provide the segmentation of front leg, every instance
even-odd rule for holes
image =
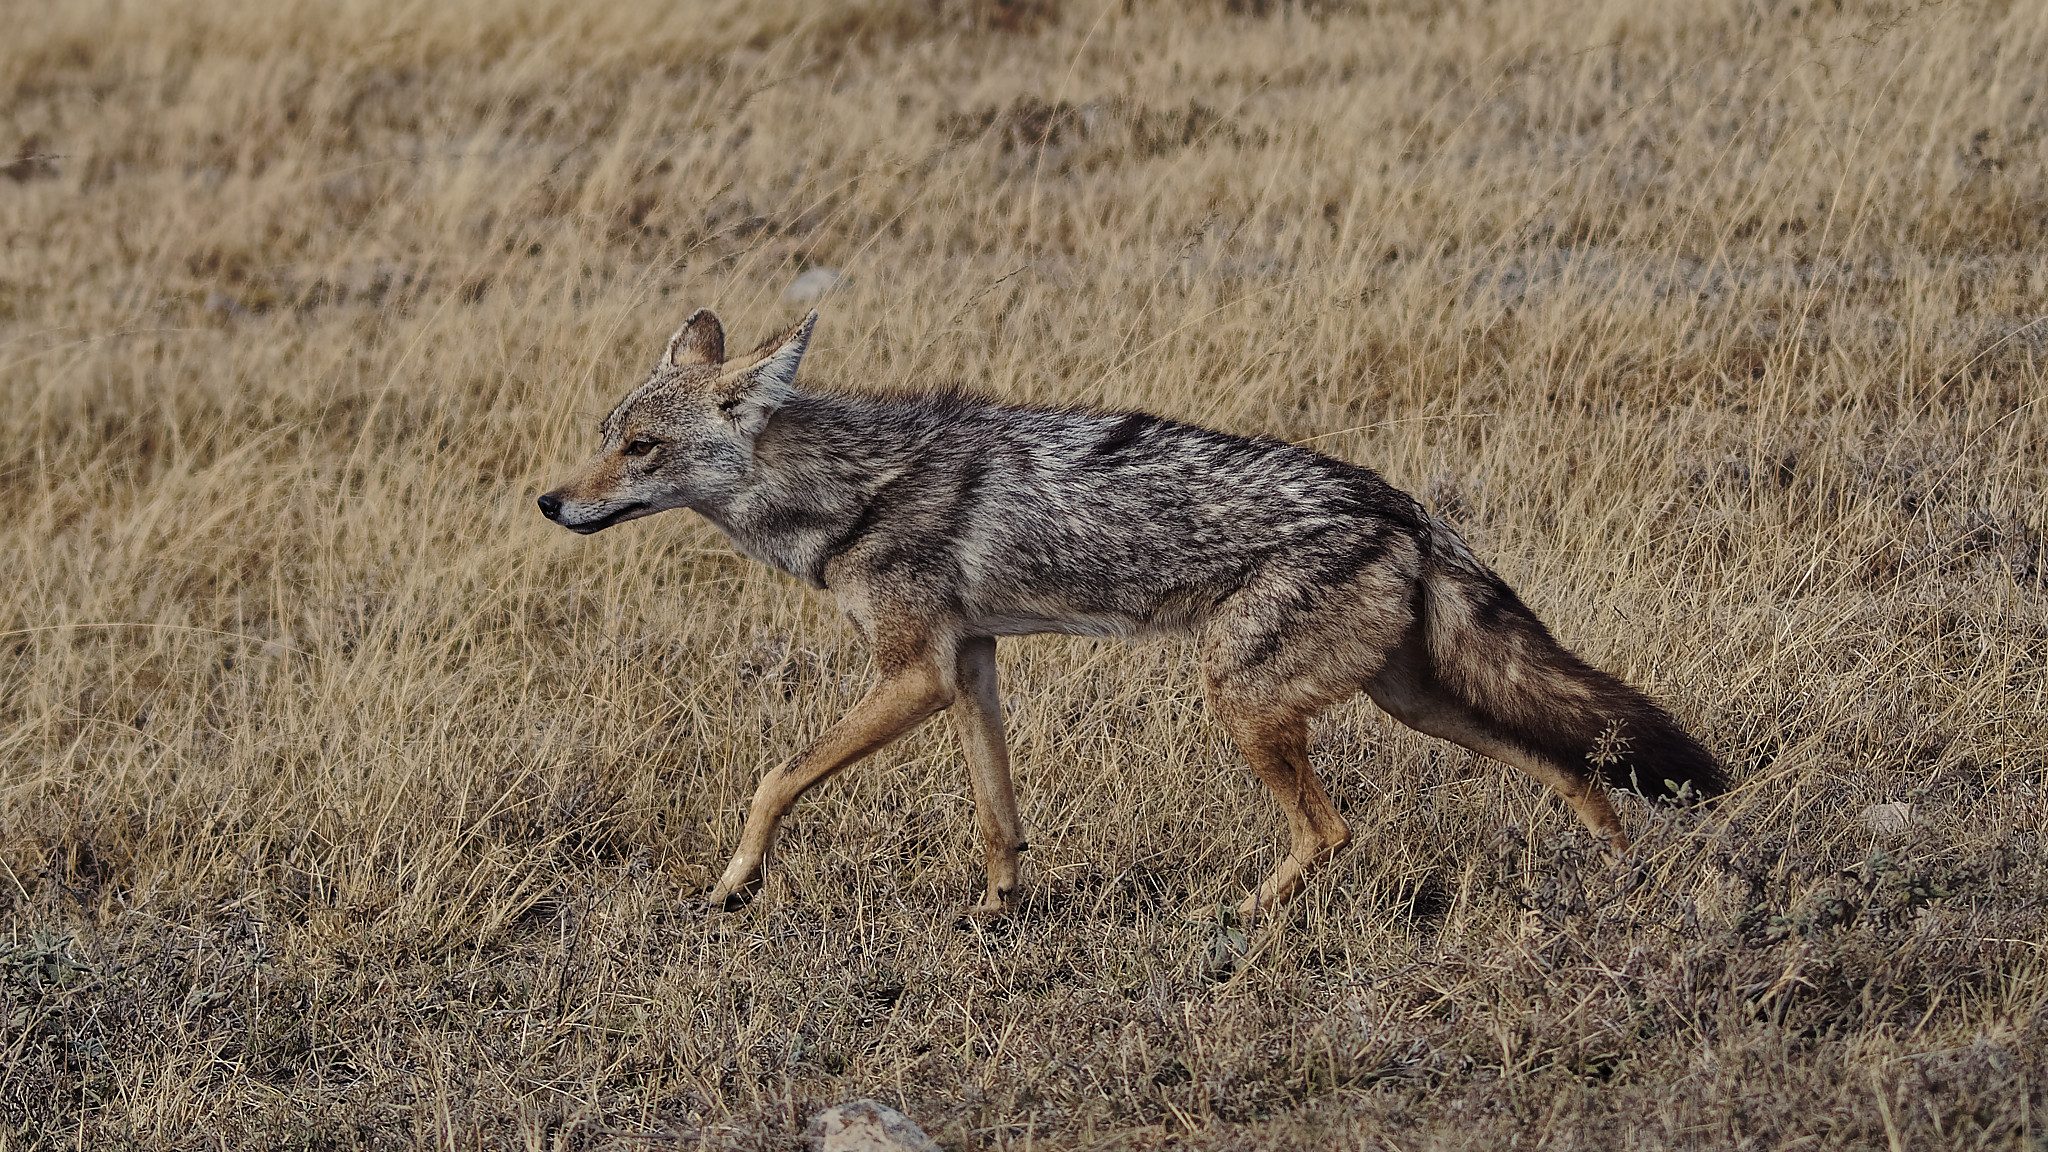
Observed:
[[[894,667],[885,666],[881,680],[819,740],[792,761],[766,774],[756,790],[738,848],[709,897],[713,907],[728,906],[758,885],[762,868],[780,821],[805,792],[860,759],[890,743],[950,705],[954,697],[952,670],[933,653]]]
[[[961,642],[957,663],[958,692],[951,714],[965,752],[976,803],[976,818],[984,846],[988,887],[982,903],[969,911],[974,915],[996,915],[1011,910],[1019,880],[1018,854],[1024,843],[1006,747],[998,694],[994,638],[976,637]]]

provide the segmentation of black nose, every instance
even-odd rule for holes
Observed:
[[[552,521],[557,520],[561,506],[561,500],[553,494],[549,493],[538,496],[537,503],[542,514]]]

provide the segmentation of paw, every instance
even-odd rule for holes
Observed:
[[[707,912],[734,912],[746,907],[753,902],[759,891],[759,885],[752,885],[738,889],[731,889],[722,884],[712,888],[701,899]]]
[[[1001,921],[1013,915],[1017,909],[1017,897],[1013,889],[991,890],[985,894],[981,902],[962,910],[958,922],[963,926],[970,923],[987,924]]]
[[[707,902],[713,909],[728,912],[737,910],[752,902],[762,890],[765,882],[765,869],[761,861],[750,861],[743,856],[734,856],[706,897]]]

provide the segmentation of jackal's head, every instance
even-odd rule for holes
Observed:
[[[818,313],[814,311],[789,330],[768,339],[752,352],[726,360],[722,325],[709,309],[698,309],[673,336],[649,379],[623,398],[600,424],[601,447],[574,478],[537,498],[544,516],[584,535],[668,509],[718,501],[735,489],[750,464],[756,437],[793,392],[794,379]]]

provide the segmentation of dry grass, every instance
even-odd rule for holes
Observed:
[[[795,1148],[810,1111],[864,1093],[903,1106],[949,1147],[2048,1148],[2048,777],[2048,153],[2048,8],[1703,2],[1129,5],[1021,0],[662,4],[107,2],[12,7],[1,57],[0,191],[0,1148]],[[806,370],[883,389],[962,379],[1003,397],[1138,406],[1363,460],[1450,513],[1571,644],[1662,696],[1737,768],[1743,790],[1708,819],[1627,810],[1643,845],[1617,867],[1532,785],[1352,706],[1332,714],[1317,755],[1359,838],[1279,936],[1245,942],[1211,913],[1264,872],[1282,840],[1271,805],[1201,713],[1184,648],[1038,639],[1005,645],[1006,688],[1033,846],[1024,914],[993,929],[953,924],[980,881],[963,770],[942,726],[913,737],[799,807],[765,901],[719,918],[687,906],[731,848],[753,778],[825,725],[862,687],[868,661],[829,608],[679,513],[585,540],[547,526],[530,505],[690,306],[717,305],[743,340],[789,322],[783,286],[811,264],[845,269]],[[1859,813],[1895,801],[1916,821],[1880,837]]]

